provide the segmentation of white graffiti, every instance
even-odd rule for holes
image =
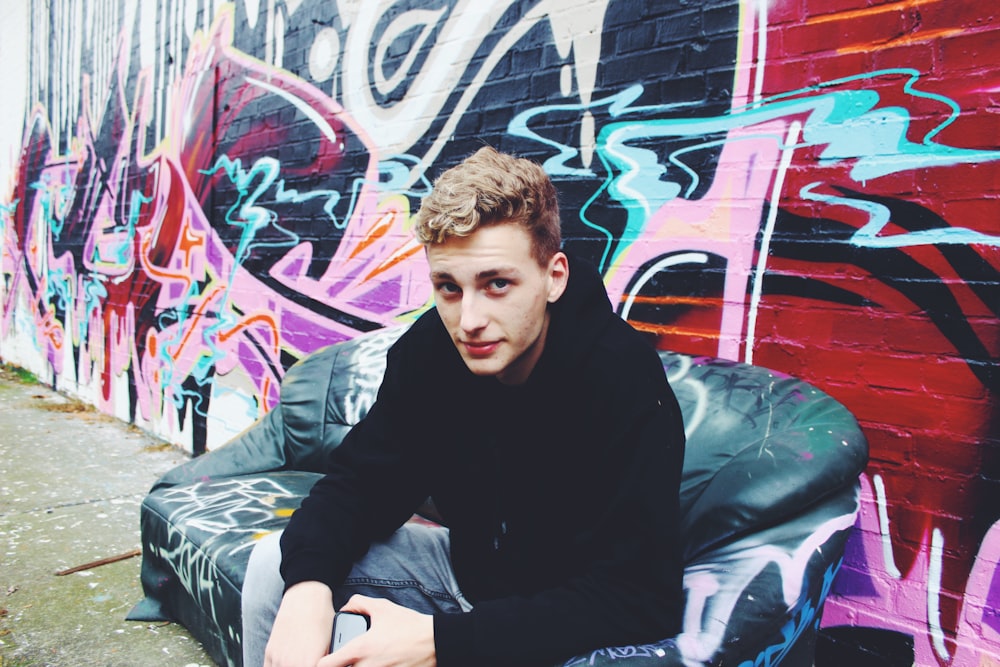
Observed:
[[[499,63],[531,29],[548,19],[559,55],[567,61],[562,74],[565,95],[575,78],[578,97],[586,105],[592,100],[600,54],[604,17],[609,0],[591,0],[584,6],[573,0],[542,0],[510,26],[482,59],[476,57],[500,19],[517,4],[514,0],[487,3],[459,0],[449,11],[411,10],[399,14],[381,31],[378,27],[388,12],[399,8],[390,0],[382,0],[353,4],[351,13],[341,11],[341,20],[350,24],[343,50],[343,89],[331,94],[342,99],[345,109],[376,137],[388,156],[406,154],[418,141],[431,137],[430,146],[415,164],[408,184],[418,183],[427,165],[432,165],[454,133],[456,127]],[[402,62],[389,77],[382,66],[386,52],[400,34],[417,34]],[[587,156],[594,154],[593,126],[585,121],[580,150]],[[399,90],[406,81],[406,93],[392,97],[393,103],[381,103],[374,94],[386,96]],[[446,120],[431,138],[432,128],[441,117]],[[373,64],[369,58],[370,45],[374,45],[376,57]],[[427,46],[427,37],[436,32],[434,43]],[[422,47],[427,57],[418,60]],[[450,102],[458,94],[457,102]]]
[[[673,390],[678,394],[678,398],[686,398],[689,407],[685,412],[684,422],[686,438],[690,439],[704,420],[706,416],[709,402],[709,394],[708,389],[700,378],[696,378],[689,375],[694,360],[686,355],[679,355],[675,357],[680,363],[673,367],[666,368],[668,381]]]
[[[198,601],[198,607],[219,624],[237,617],[228,610],[218,608],[224,599],[219,583],[226,578],[217,565],[222,560],[253,549],[258,535],[271,530],[283,500],[292,500],[296,506],[300,497],[271,478],[254,476],[220,481],[207,481],[165,490],[158,496],[159,508],[168,511],[162,524],[166,526],[165,538],[154,531],[154,539],[146,543],[147,551],[173,570],[179,585]],[[230,637],[240,637],[240,629],[229,624],[220,629]],[[202,539],[193,539],[193,531],[205,532],[209,537]]]
[[[829,518],[795,548],[785,548],[764,542],[759,534],[752,535],[731,545],[712,552],[686,567],[684,577],[684,585],[688,595],[682,632],[677,638],[678,646],[687,664],[701,664],[715,654],[721,645],[725,630],[736,604],[751,581],[773,562],[781,572],[783,598],[790,610],[800,594],[809,560],[835,533],[850,529],[855,522],[855,512]]]
[[[351,362],[356,365],[356,369],[351,369],[354,380],[354,389],[344,395],[344,420],[349,425],[356,424],[367,414],[375,400],[385,371],[387,351],[401,334],[404,328],[389,328],[357,338],[357,343]]]
[[[160,494],[160,501],[170,509],[166,519],[170,525],[184,525],[191,529],[199,530],[214,536],[238,533],[253,535],[261,531],[264,524],[274,520],[281,499],[293,499],[297,502],[299,496],[271,478],[254,476],[243,478],[233,478],[222,481],[208,481],[167,489]],[[252,541],[230,548],[229,555],[252,547]]]

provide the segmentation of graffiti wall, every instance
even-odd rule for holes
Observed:
[[[1000,665],[1000,109],[999,20],[986,1],[663,0],[500,0],[487,4],[461,0],[157,0],[32,0],[13,29],[27,35],[24,89],[7,91],[23,114],[0,201],[0,358],[198,454],[218,446],[277,404],[279,381],[290,364],[324,345],[416,317],[430,300],[424,259],[407,226],[436,175],[485,143],[539,160],[559,187],[567,249],[598,264],[617,310],[663,348],[748,361],[804,378],[836,396],[858,416],[871,443],[872,461],[863,480],[863,511],[823,619],[826,655],[852,651],[902,665]]]

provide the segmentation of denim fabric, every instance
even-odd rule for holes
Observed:
[[[446,528],[409,523],[398,529],[387,541],[373,544],[366,555],[355,564],[344,584],[334,591],[334,606],[339,609],[353,594],[389,599],[401,605],[429,615],[438,611],[453,613],[469,611],[473,606],[463,597],[451,567],[449,535]],[[251,554],[242,592],[243,642],[243,667],[260,667],[263,663],[265,646],[283,594],[284,584],[279,572],[280,557],[280,532],[274,532],[260,540]]]

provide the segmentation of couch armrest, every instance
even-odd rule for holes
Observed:
[[[846,488],[854,487],[868,460],[868,447],[863,433],[851,413],[835,399],[807,383],[761,367],[717,359],[697,359],[674,353],[660,353],[684,415],[687,443],[681,487],[682,530],[685,562],[690,562],[725,543],[781,523]]]
[[[285,449],[278,444],[283,441],[282,406],[278,405],[252,425],[223,446],[175,467],[162,476],[154,485],[150,491],[225,477],[278,470],[286,465]]]

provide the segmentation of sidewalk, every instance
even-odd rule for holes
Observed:
[[[141,499],[158,476],[187,458],[183,452],[37,384],[25,383],[8,369],[0,368],[0,667],[54,666],[63,667],[183,667],[215,664],[180,625],[127,622],[124,616],[143,597],[139,581],[140,557],[131,557],[59,577],[57,572],[140,549],[138,516]]]

